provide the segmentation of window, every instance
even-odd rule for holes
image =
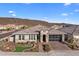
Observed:
[[[33,41],[35,38],[33,37],[35,37],[34,33],[32,36]]]
[[[22,40],[24,40],[25,39],[23,34],[22,36]]]
[[[35,40],[35,35],[33,34],[30,35],[30,40]]]
[[[31,34],[30,37],[31,40],[33,40],[33,34]]]
[[[19,35],[19,40],[21,40],[21,35]]]
[[[34,36],[34,41],[35,39],[35,34]]]
[[[40,39],[40,35],[37,35],[37,39]]]
[[[31,35],[29,33],[29,41],[31,39]]]
[[[37,40],[37,35],[35,35],[35,40]]]

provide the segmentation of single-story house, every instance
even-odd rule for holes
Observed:
[[[27,29],[25,29],[11,33],[9,39],[9,41],[16,42],[14,43],[23,42],[31,41],[32,43],[32,41],[37,42],[44,42],[55,41],[59,41],[63,42],[69,39],[74,39],[72,38],[77,39],[79,39],[79,26],[73,26],[65,27],[58,29],[53,29],[53,28],[40,25],[36,25],[38,26],[31,27]],[[78,41],[79,43],[79,40]]]
[[[39,25],[32,27],[25,30],[18,31],[12,34],[10,38],[9,37],[10,41],[12,41],[17,43],[20,42],[25,42],[30,41],[39,42],[43,42],[56,41],[64,41],[65,39],[65,35],[66,33],[62,31],[55,29],[49,27],[49,28],[45,26]]]

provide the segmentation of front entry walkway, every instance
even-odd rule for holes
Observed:
[[[39,42],[38,44],[39,46],[39,52],[44,52],[43,49],[42,43]]]
[[[71,50],[67,45],[62,43],[63,42],[55,41],[49,41],[49,43],[51,47],[52,50]]]

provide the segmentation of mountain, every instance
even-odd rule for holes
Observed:
[[[61,25],[70,26],[75,24],[71,24],[61,23],[49,23],[45,21],[37,20],[27,19],[15,18],[2,17],[0,17],[0,24],[20,24],[21,26],[21,24],[29,26],[32,26],[40,24],[46,26],[59,25]]]

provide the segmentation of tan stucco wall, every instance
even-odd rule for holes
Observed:
[[[28,41],[33,42],[31,41],[37,42],[37,36],[36,38],[35,36],[36,39],[34,40],[32,40],[26,39],[26,36],[24,40],[19,40],[19,35],[15,35],[15,41],[16,43],[21,42],[27,42]],[[13,40],[13,37],[10,37],[9,40],[13,42],[14,38]]]
[[[49,42],[49,36],[48,31],[41,31],[41,37],[40,35],[41,40],[40,38],[41,42],[43,42],[43,35],[46,35],[46,42]],[[65,36],[66,35],[62,34],[62,42],[66,41],[65,40]]]
[[[73,35],[74,38],[79,39],[79,35]]]
[[[79,35],[73,35],[74,41],[76,41],[77,46],[79,46]]]
[[[9,37],[9,41],[13,42],[13,37]]]

